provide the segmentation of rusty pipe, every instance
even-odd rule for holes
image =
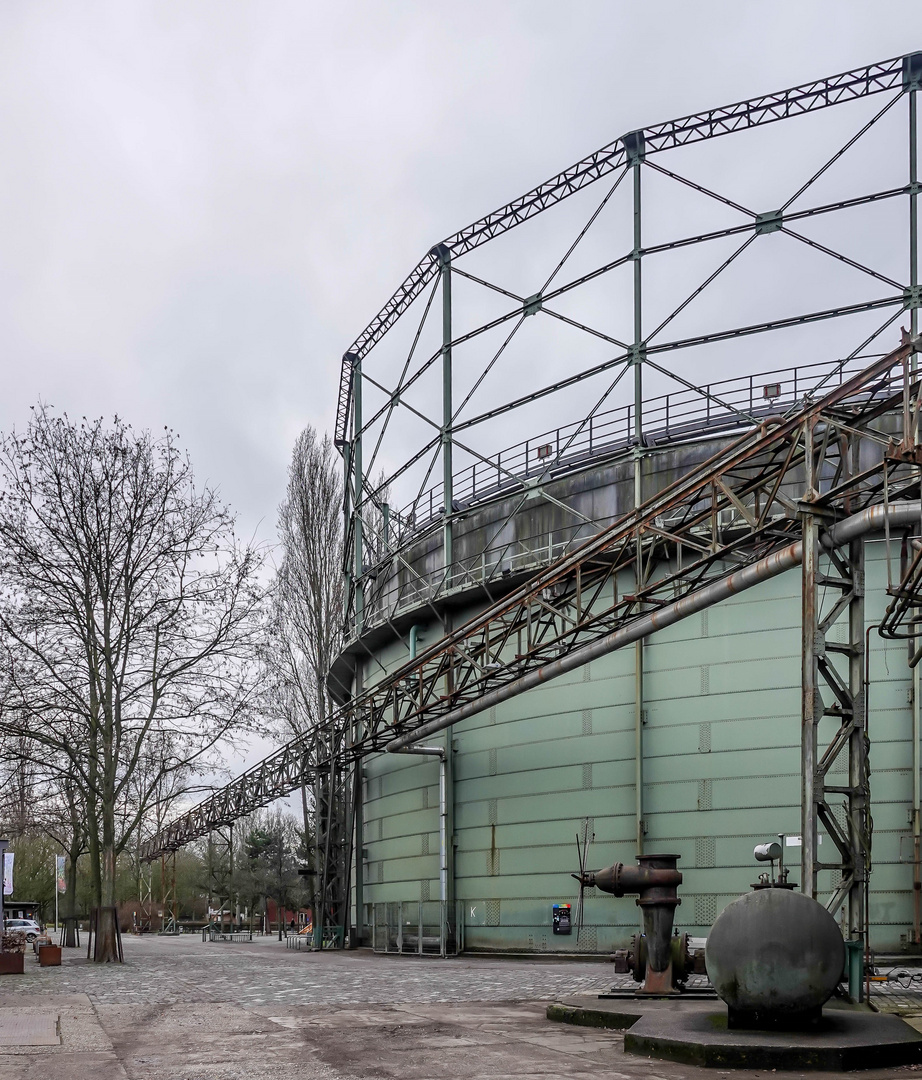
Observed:
[[[599,639],[538,668],[394,739],[384,748],[389,752],[395,752],[458,722],[632,643],[802,564],[802,541],[797,541],[762,559],[709,584]],[[819,541],[825,550],[833,550],[859,537],[882,528],[885,520],[893,527],[918,523],[922,509],[922,502],[915,500],[902,503],[873,506],[835,524],[822,534]]]
[[[675,889],[683,882],[682,874],[674,869],[658,868],[642,865],[616,863],[609,867],[598,871],[572,875],[584,887],[596,887],[619,898],[627,894],[639,893],[643,894],[652,889]]]
[[[648,971],[641,994],[668,995],[675,993],[672,948],[672,937],[675,909],[681,902],[677,894],[677,888],[682,882],[682,875],[677,869],[678,854],[641,854],[636,865],[617,863],[603,870],[572,875],[584,886],[594,886],[617,897],[638,893],[637,905],[641,908],[646,946]]]

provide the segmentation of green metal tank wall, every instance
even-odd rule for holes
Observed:
[[[684,880],[675,925],[693,934],[704,934],[724,906],[747,889],[762,868],[753,863],[752,846],[781,832],[800,831],[800,578],[794,571],[650,637],[644,648],[644,849],[677,851]],[[552,904],[575,903],[576,837],[586,825],[595,836],[589,861],[596,867],[635,858],[634,652],[632,648],[611,655],[539,689],[510,700],[453,728],[455,890],[463,904],[466,947],[491,950],[577,951],[577,936],[553,936]],[[912,872],[907,813],[912,804],[911,685],[905,648],[872,635],[870,714],[874,861],[870,897],[872,946],[899,949],[912,925]],[[438,759],[381,755],[364,761],[364,903],[439,899]],[[625,946],[640,921],[633,900],[587,893],[579,951],[602,952]],[[887,573],[882,542],[867,543],[867,624],[875,625],[884,610]],[[365,664],[379,670],[406,661],[406,644],[391,643]],[[788,847],[793,879],[799,880],[799,848]],[[819,880],[823,896],[832,889],[830,872]],[[445,744],[444,734],[426,741]],[[475,611],[457,613],[456,623]]]

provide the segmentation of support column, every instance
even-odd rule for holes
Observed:
[[[850,544],[848,550],[848,566],[851,588],[848,598],[848,632],[849,702],[844,704],[851,707],[851,718],[843,710],[842,727],[848,727],[848,791],[844,793],[847,800],[847,833],[852,876],[848,894],[848,919],[849,935],[852,940],[863,939],[865,932],[865,894],[870,854],[870,823],[868,762],[869,752],[865,708],[866,637],[865,632],[865,554],[863,538]]]
[[[206,921],[210,922],[213,903],[214,863],[214,852],[213,835],[210,831],[207,838],[207,904]]]
[[[826,552],[821,572],[819,539],[821,509],[815,513],[809,508],[815,496],[817,468],[811,431],[805,433],[807,489],[803,501],[803,751],[802,892],[822,901],[834,915],[845,903],[849,939],[863,940],[865,929],[865,892],[870,861],[869,752],[865,713],[865,666],[864,541],[853,541],[847,548]],[[818,871],[833,871],[832,891],[826,898],[817,895]],[[848,449],[852,476],[857,470],[857,442]],[[821,823],[829,849],[822,851],[818,842],[818,828]],[[824,719],[836,725],[820,739],[820,724]],[[850,987],[853,998],[860,999],[860,986]],[[834,627],[844,625],[845,635],[831,634]],[[834,768],[844,755],[846,770]],[[846,772],[841,782],[836,782],[835,773]]]
[[[352,447],[350,441],[344,441],[343,448],[343,535],[345,548],[343,554],[343,611],[346,618],[351,609],[353,582],[352,566],[354,561],[349,545],[349,540],[351,529],[352,495]]]
[[[918,172],[918,134],[917,93],[922,81],[922,70],[916,70],[908,67],[904,74],[904,82],[908,89],[909,143],[909,277],[910,303],[910,332],[913,337],[917,336],[919,329],[919,298],[918,249],[919,245],[918,226],[918,199],[920,191]],[[912,362],[914,370],[917,356],[913,354]]]
[[[238,913],[237,896],[235,884],[234,851],[234,826],[232,821],[229,825],[229,899],[232,923],[236,925],[238,921]]]
[[[442,291],[442,419],[441,434],[444,510],[443,541],[443,556],[446,575],[446,585],[451,585],[453,560],[453,454],[452,435],[453,413],[452,334],[451,253],[445,245],[439,244],[435,250],[439,263]]]
[[[363,461],[362,454],[362,426],[363,422],[362,399],[362,374],[361,359],[349,353],[353,368],[353,417],[352,464],[354,498],[353,521],[353,576],[355,627],[356,638],[362,634],[364,615],[364,581],[363,577],[364,555],[362,507],[364,493]]]
[[[628,133],[622,140],[633,175],[633,245],[631,256],[633,263],[633,342],[631,351],[634,374],[634,449],[633,453],[634,507],[639,507],[643,501],[643,377],[642,236],[641,169],[645,151],[643,131]],[[645,712],[644,695],[644,640],[635,642],[635,838],[637,854],[643,853],[645,831],[643,793],[643,729]],[[640,535],[635,536],[636,559],[635,568],[635,583],[638,593],[643,585],[642,552]]]
[[[919,309],[918,304],[919,276],[918,267],[919,231],[918,200],[920,189],[918,170],[918,128],[917,97],[920,75],[909,70],[904,73],[908,96],[909,216],[909,245],[910,335],[914,338],[919,334]],[[920,774],[920,729],[922,725],[922,703],[920,699],[920,667],[917,663],[911,670],[912,684],[913,793],[912,812],[913,856],[913,944],[922,944],[922,778]],[[914,655],[919,643],[918,636],[909,639],[910,656]],[[917,354],[913,351],[910,362],[913,373],[917,370]]]

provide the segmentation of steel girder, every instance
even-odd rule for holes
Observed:
[[[802,892],[817,899],[819,871],[832,870],[840,876],[826,905],[834,912],[847,899],[847,920],[850,938],[862,937],[865,927],[864,901],[871,856],[869,745],[865,707],[864,542],[856,539],[843,550],[828,551],[829,568],[822,572],[820,536],[821,516],[808,511],[803,514],[802,721]],[[819,848],[819,824],[823,825],[834,850],[822,854]],[[841,757],[847,769],[843,782],[836,784],[831,772]],[[843,642],[832,632],[844,623]],[[830,598],[824,610],[823,596]]]
[[[220,829],[214,829],[208,833],[206,853],[206,880],[210,921],[211,910],[222,911],[229,910],[232,921],[236,914],[234,876],[234,829],[231,823],[225,832]]]
[[[344,755],[346,729],[333,724],[320,734],[312,755],[318,763],[313,770],[314,814],[317,831],[315,842],[317,878],[317,909],[313,914],[316,943],[323,947],[342,947],[347,931],[349,918],[350,884],[353,832],[353,799],[358,788],[354,782],[355,764]]]
[[[537,681],[558,661],[633,625],[656,623],[655,614],[678,600],[693,601],[715,583],[801,543],[807,521],[815,517],[823,526],[883,503],[918,498],[920,451],[918,441],[919,380],[908,361],[916,345],[908,341],[816,401],[803,403],[790,416],[756,427],[510,594],[356,696],[309,735],[288,744],[167,827],[147,844],[144,857],[153,858],[291,792],[322,770],[339,770],[397,741],[410,741],[487,706],[491,695],[515,692],[525,678]],[[619,570],[633,571],[642,566],[640,585],[625,595],[618,587]],[[859,445],[870,465],[856,466]],[[854,595],[849,583],[842,596]]]
[[[341,449],[346,444],[355,362],[370,352],[439,272],[440,251],[455,259],[555,205],[626,164],[633,153],[648,155],[726,134],[771,123],[890,90],[908,87],[922,66],[922,54],[913,54],[877,63],[785,90],[680,118],[626,134],[519,197],[433,246],[347,351],[342,364],[334,439]]]

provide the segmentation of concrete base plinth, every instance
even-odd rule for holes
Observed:
[[[897,1016],[875,1013],[865,1007],[835,1003],[824,1008],[820,1024],[808,1031],[777,1031],[728,1029],[726,1006],[708,1001],[610,1001],[587,997],[565,999],[548,1007],[548,1019],[587,1026],[627,1029],[624,1039],[625,1052],[706,1067],[836,1071],[897,1067],[922,1062],[922,1036]]]

